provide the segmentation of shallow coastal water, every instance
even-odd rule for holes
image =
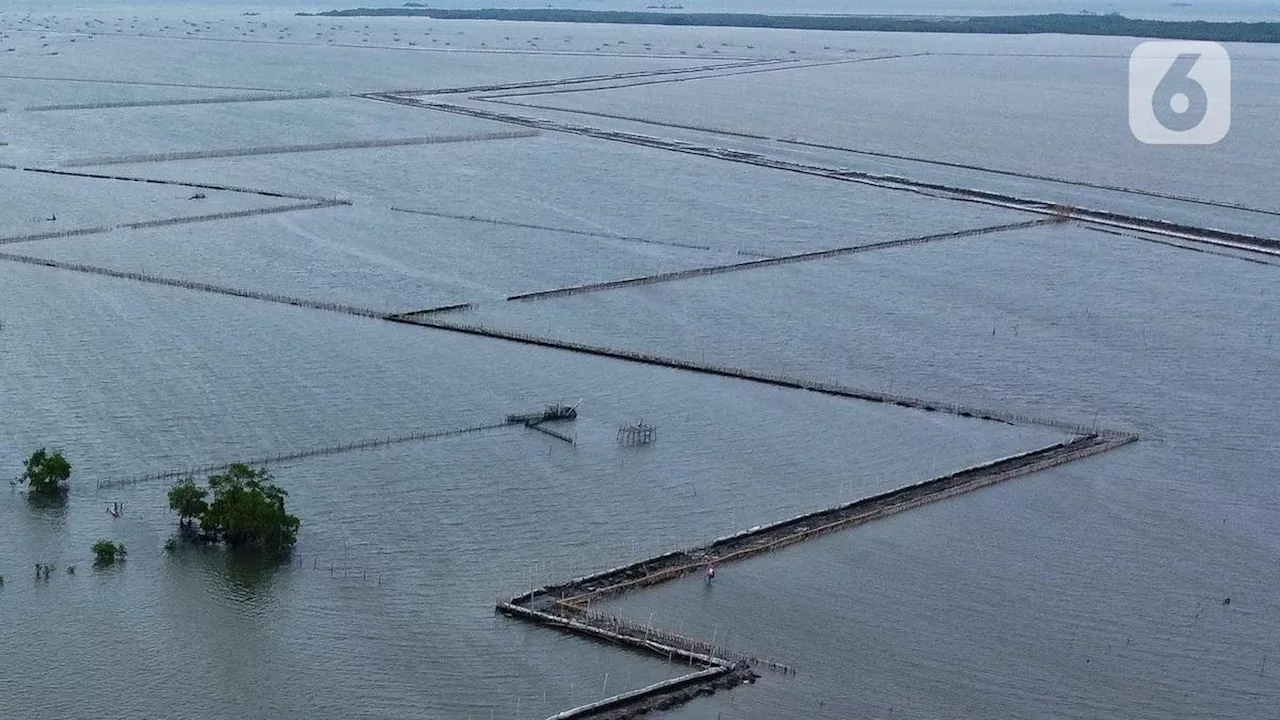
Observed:
[[[1280,362],[1276,261],[1250,262],[1057,225],[522,304],[504,301],[513,293],[1027,220],[1005,210],[549,132],[530,138],[62,168],[61,163],[134,155],[494,132],[511,126],[351,97],[140,107],[136,104],[276,91],[355,93],[668,70],[754,58],[962,52],[975,57],[901,59],[525,98],[558,107],[846,143],[948,161],[1014,162],[1019,171],[1274,208],[1266,127],[1247,123],[1219,155],[1154,155],[1108,130],[1096,145],[1074,117],[971,100],[984,78],[998,97],[1079,99],[1100,122],[1112,111],[1089,99],[1123,87],[1110,70],[1126,46],[1116,39],[905,36],[309,18],[265,8],[251,39],[245,9],[128,7],[0,12],[4,85],[0,163],[339,199],[350,205],[146,228],[117,225],[288,205],[292,199],[177,185],[0,170],[0,234],[8,238],[100,225],[101,232],[2,245],[0,251],[397,312],[470,301],[478,308],[442,318],[1138,432],[1138,445],[723,569],[712,590],[691,579],[619,600],[626,614],[765,654],[800,670],[675,710],[673,718],[1264,716],[1279,700],[1271,656],[1280,614],[1270,567],[1279,515],[1269,472],[1280,460],[1273,387]],[[16,476],[23,456],[42,444],[64,449],[76,467],[69,505],[34,510],[17,491],[0,498],[0,717],[318,717],[543,718],[573,705],[681,673],[680,667],[494,616],[497,598],[1057,441],[1062,434],[871,404],[320,311],[0,261],[0,476]],[[420,431],[458,429],[582,397],[572,445],[516,427],[273,466],[304,524],[293,563],[273,569],[190,548],[164,553],[176,519],[163,507],[164,482],[97,490],[96,481]],[[763,152],[987,188],[991,174],[660,127],[577,113],[554,118]],[[1268,234],[1270,214],[1090,189],[1103,206]],[[1242,49],[1243,118],[1264,118],[1276,104],[1267,48]],[[933,100],[970,119],[949,131],[924,112],[932,70],[947,65],[958,77]],[[125,541],[131,554],[122,568],[91,569],[88,546],[103,536]],[[660,428],[653,448],[619,448],[616,428],[642,419]],[[1062,186],[1019,176],[998,189],[1033,196]],[[1052,55],[1001,73],[997,52]],[[31,111],[31,106],[110,102],[134,107]],[[861,82],[876,97],[857,118],[847,112]],[[30,577],[37,562],[58,564],[48,582]]]

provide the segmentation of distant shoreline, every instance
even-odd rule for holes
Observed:
[[[1132,19],[1118,15],[1060,14],[923,18],[918,16],[828,15],[771,15],[763,14],[572,10],[564,9],[437,9],[410,2],[405,7],[348,9],[311,13],[298,12],[298,16],[361,17],[409,16],[448,20],[482,20],[680,26],[794,29],[841,31],[976,34],[1049,34],[1115,36],[1225,42],[1280,43],[1280,22],[1223,22]]]

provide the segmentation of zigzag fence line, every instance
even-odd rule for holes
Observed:
[[[607,597],[673,580],[699,570],[707,561],[734,562],[832,532],[905,511],[932,502],[1116,448],[1134,440],[1133,436],[1090,435],[975,466],[924,482],[717,539],[700,547],[675,551],[530,592],[497,604],[497,611],[525,620],[688,662],[744,673],[735,683],[752,679],[750,666],[760,663],[782,673],[794,673],[792,667],[721,648],[709,643],[591,609],[587,603],[594,598]],[[605,707],[624,707],[628,713],[619,717],[630,717],[652,709],[648,702],[660,698],[665,708],[686,702],[697,695],[669,696],[663,688],[656,687],[602,701]],[[557,717],[593,717],[601,708],[600,703],[569,710]]]
[[[441,144],[527,138],[537,136],[538,131],[509,131],[505,132],[477,133],[442,136],[336,142],[239,148],[216,150],[173,152],[126,156],[117,156],[81,159],[64,162],[62,167],[78,167],[120,164],[131,164],[283,154],[389,147]]]
[[[266,456],[228,463],[215,463],[178,470],[170,470],[114,480],[98,480],[96,486],[100,489],[134,485],[161,480],[171,480],[219,472],[237,464],[263,466],[323,456],[384,447],[399,444],[450,437],[508,427],[513,423],[501,422],[442,431],[422,431],[395,436],[362,440]]]

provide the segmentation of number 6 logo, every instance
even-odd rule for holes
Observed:
[[[1129,57],[1129,121],[1131,132],[1139,141],[1149,144],[1207,145],[1217,143],[1227,135],[1231,124],[1231,80],[1230,57],[1223,46],[1210,42],[1186,42],[1154,41],[1140,44]]]

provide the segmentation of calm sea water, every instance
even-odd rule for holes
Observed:
[[[795,679],[767,679],[764,692],[744,692],[675,714],[685,718],[773,718],[802,707],[805,717],[1266,717],[1279,698],[1274,667],[1278,584],[1267,570],[1280,546],[1274,532],[1279,512],[1271,469],[1280,458],[1272,388],[1280,363],[1280,324],[1276,319],[1276,268],[1069,230],[1050,228],[793,269],[792,283],[824,288],[828,323],[820,334],[800,331],[790,347],[750,348],[727,342],[716,350],[751,365],[790,364],[819,371],[799,358],[832,334],[865,351],[855,362],[824,364],[823,370],[851,381],[985,396],[1032,411],[1086,418],[1094,411],[1108,424],[1139,430],[1144,440],[1122,451],[899,517],[757,563],[724,569],[711,589],[691,580],[619,602],[623,613],[707,635],[802,666]],[[750,328],[765,337],[794,322],[759,305],[727,310],[707,323]],[[646,291],[647,300],[675,308],[715,290],[690,284]],[[737,277],[739,297],[755,297],[778,279]],[[628,330],[638,343],[680,345],[674,334]],[[589,304],[629,300],[602,296],[578,301],[578,321],[591,328]]]
[[[703,584],[676,584],[624,600],[625,610],[801,667],[801,673],[698,702],[672,716],[685,717],[1265,717],[1278,700],[1270,653],[1280,638],[1274,577],[1279,515],[1268,470],[1280,461],[1274,375],[1280,370],[1275,267],[1057,227],[511,307],[506,293],[1022,219],[982,208],[551,135],[528,140],[112,166],[142,176],[263,188],[351,199],[345,208],[7,245],[4,250],[394,309],[479,300],[470,320],[569,338],[1137,430],[1143,442],[1113,454],[928,508],[725,571],[710,594]],[[47,443],[75,464],[75,488],[66,508],[31,509],[19,493],[0,492],[0,717],[537,717],[681,671],[643,658],[495,617],[492,601],[527,589],[1057,440],[1055,433],[926,415],[343,316],[10,263],[0,264],[0,475],[17,475],[24,453]],[[45,165],[94,156],[492,131],[503,126],[346,99],[251,104],[27,112],[30,106],[91,101],[209,97],[242,88],[355,91],[629,71],[705,61],[621,57],[614,42],[696,54],[844,54],[813,33],[781,36],[402,22],[296,24],[286,13],[270,16],[267,43],[188,40],[185,21],[223,25],[221,41],[242,38],[236,12],[140,9],[0,15],[13,47],[0,162]],[[574,446],[516,429],[315,459],[273,468],[305,524],[293,564],[275,568],[192,549],[162,551],[176,520],[163,508],[164,483],[98,491],[94,481],[347,441],[490,422],[508,413],[583,398]],[[214,193],[199,203],[187,188],[0,172],[2,235],[261,207],[261,196]],[[805,132],[835,128],[823,105],[785,105],[756,87],[767,108],[730,113],[705,105],[709,118],[768,126],[786,111],[801,118]],[[1269,187],[1266,145],[1226,147],[1240,175],[1220,183],[1208,169],[1194,173],[1198,187]],[[634,236],[650,243],[391,212],[392,206]],[[974,141],[1055,134],[987,105],[987,134]],[[616,447],[618,425],[643,419],[659,426],[659,444],[634,451]],[[123,568],[89,567],[89,545],[110,536],[131,549]],[[902,65],[898,108],[920,108],[918,66]],[[448,52],[406,52],[408,32],[450,34]],[[598,109],[635,101],[633,91],[557,97]],[[1162,205],[1196,221],[1236,221],[1236,213],[1186,204]],[[1053,52],[1104,55],[1115,48],[1088,39],[1054,40]],[[690,99],[641,102],[640,112],[684,120]],[[1125,182],[1160,189],[1160,163],[1125,167]],[[611,56],[487,52],[534,43]],[[824,93],[823,78],[806,71],[792,81],[800,97]],[[867,140],[908,145],[913,134],[865,128]],[[930,37],[873,38],[876,47],[915,48]],[[990,54],[992,40],[946,40],[960,50]],[[1113,177],[1082,159],[1071,171],[1102,183]],[[88,19],[110,24],[104,35],[73,34]],[[59,566],[48,582],[33,580],[34,563]],[[108,516],[109,502],[124,502],[124,518]]]
[[[554,4],[532,0],[507,0],[499,4],[480,0],[439,0],[429,4],[434,7],[451,8],[523,7],[544,8],[549,6],[579,9],[640,10],[652,5],[679,5],[687,12],[723,12],[801,14],[849,14],[947,16],[1063,13],[1072,14],[1087,11],[1099,14],[1118,12],[1130,17],[1176,20],[1259,21],[1275,21],[1280,18],[1280,7],[1271,0],[1202,0],[1192,3],[1176,3],[1163,0],[1129,0],[1122,2],[1107,0],[1038,0],[1032,4],[1024,0],[908,0],[904,2],[886,0],[735,0],[689,0],[637,3],[624,0],[560,0]],[[340,3],[300,0],[297,5],[322,5],[326,8],[349,7]],[[294,4],[274,0],[271,5],[291,8]]]

